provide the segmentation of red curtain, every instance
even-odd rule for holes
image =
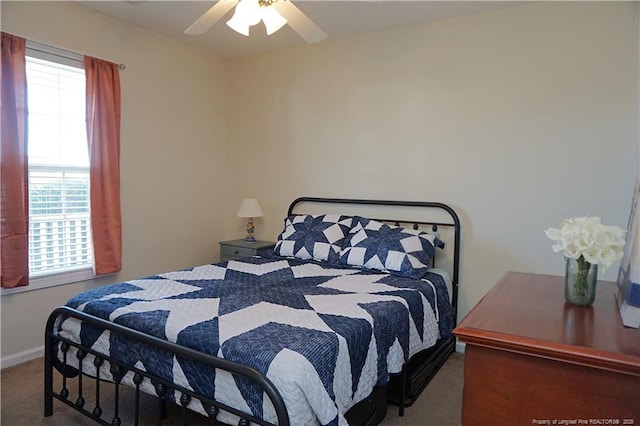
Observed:
[[[1,37],[0,88],[1,109],[0,154],[0,192],[1,196],[0,211],[1,222],[0,251],[0,283],[3,288],[10,288],[28,285],[29,272],[28,263],[28,173],[27,140],[27,92],[25,59],[26,39],[2,32]]]
[[[121,111],[119,69],[116,64],[85,56],[86,90],[87,103],[86,112],[87,131],[90,163],[90,190],[91,220],[94,250],[94,272],[98,275],[121,271],[121,256],[122,236],[120,198],[120,131]]]

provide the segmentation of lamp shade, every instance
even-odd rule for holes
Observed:
[[[227,23],[228,26],[238,32],[246,36],[249,36],[249,27],[258,24],[262,18],[262,12],[258,0],[240,0],[236,7],[234,14],[231,19]]]
[[[237,213],[237,217],[249,218],[262,217],[264,216],[263,211],[260,205],[256,199],[244,199]]]
[[[261,19],[261,8],[258,0],[241,0],[236,7],[236,11],[234,15],[239,14],[242,19],[250,26],[255,25],[259,23]]]
[[[284,26],[287,22],[287,20],[279,14],[279,12],[271,5],[262,7],[262,19],[264,23],[266,29],[267,35],[270,35],[277,31]]]
[[[235,31],[243,35],[248,36],[249,36],[249,28],[250,26],[240,19],[235,19],[235,16],[227,22],[227,25]]]

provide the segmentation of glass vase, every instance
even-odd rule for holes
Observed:
[[[595,300],[598,265],[589,263],[582,256],[577,259],[566,258],[565,281],[565,301],[571,305],[578,306],[591,306]]]

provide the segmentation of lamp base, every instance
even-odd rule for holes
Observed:
[[[253,222],[253,218],[249,217],[246,230],[247,231],[247,235],[245,239],[245,242],[249,243],[253,243],[257,241],[254,237],[254,232],[255,228]]]

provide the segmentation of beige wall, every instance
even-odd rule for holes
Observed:
[[[232,162],[244,164],[247,171],[238,179],[235,194],[256,193],[266,212],[259,236],[271,239],[279,233],[287,202],[300,195],[443,201],[459,211],[463,224],[460,318],[475,304],[507,269],[563,275],[563,258],[551,251],[551,244],[542,231],[569,216],[600,215],[606,223],[626,226],[637,165],[638,130],[638,3],[600,2],[526,3],[502,10],[234,60],[230,64]],[[615,280],[614,267],[603,276]]]
[[[223,238],[225,220],[223,207],[228,188],[223,176],[227,176],[226,131],[227,70],[226,62],[212,55],[129,25],[70,3],[2,2],[2,30],[37,41],[125,64],[127,69],[121,72],[122,100],[121,155],[121,195],[123,226],[123,268],[121,273],[95,282],[86,282],[1,297],[2,341],[1,355],[4,362],[27,354],[43,345],[44,324],[50,311],[81,290],[100,284],[129,279],[218,260],[218,241]]]
[[[460,319],[507,269],[562,274],[562,257],[554,253],[542,230],[572,215],[601,215],[607,223],[626,226],[638,156],[639,76],[638,3],[528,3],[492,12],[226,61],[74,5],[2,2],[2,30],[128,65],[123,73],[122,178],[124,261],[122,273],[103,282],[128,279],[217,259],[217,241],[242,235],[243,227],[234,214],[243,197],[258,197],[267,216],[256,221],[258,238],[276,238],[290,200],[301,195],[444,201],[458,210],[464,224]],[[16,359],[41,347],[43,324],[49,311],[82,289],[102,283],[90,282],[2,297],[2,359]],[[615,279],[614,267],[604,278]]]

